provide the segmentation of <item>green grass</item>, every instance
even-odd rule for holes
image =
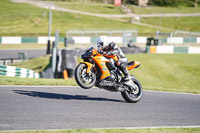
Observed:
[[[47,44],[43,44],[29,43],[23,43],[21,44],[0,44],[0,50],[12,49],[16,49],[14,50],[18,49],[22,50],[23,49],[47,49]],[[65,48],[64,43],[59,43],[58,48],[64,48],[64,46]],[[52,49],[52,44],[51,47]]]
[[[199,13],[200,11],[200,7],[195,8],[193,7],[180,6],[178,7],[166,7],[152,6],[144,8],[145,7],[140,7],[132,5],[125,5],[128,7],[136,14],[153,14],[168,13]]]
[[[42,78],[40,79],[26,78],[12,77],[0,76],[0,85],[45,85],[60,86],[77,86],[77,84],[74,79],[66,79],[68,80],[60,79],[42,79]]]
[[[137,25],[139,24],[130,24],[130,18],[123,19],[119,20],[108,18],[95,17],[91,16],[77,14],[58,11],[53,11],[52,30],[52,36],[54,36],[55,31],[59,30],[61,36],[66,37],[66,30],[95,30],[99,29],[104,30],[121,30],[134,29],[138,30],[140,36],[145,34],[143,33],[154,33],[158,30],[169,33],[175,30],[200,31],[200,17],[193,17],[171,18],[144,18],[140,21],[143,23],[159,26],[166,27],[166,29]],[[28,4],[17,3],[13,3],[8,0],[0,0],[0,36],[48,36],[48,14],[49,10],[41,8]],[[121,13],[121,8],[113,6],[109,4],[108,5],[102,4],[85,4],[58,2],[60,6],[66,6],[66,8],[72,8],[77,10],[81,10],[89,12],[100,13]],[[138,14],[143,13],[154,13],[153,11],[160,13],[164,12],[168,13],[175,12],[199,12],[200,8],[179,7],[178,9],[174,8],[166,7],[160,7],[140,8],[132,6],[138,10]]]
[[[30,43],[32,44],[28,44],[24,43],[26,44],[0,44],[0,48],[1,50],[12,49],[46,49],[47,48],[47,44],[34,44]]]
[[[144,90],[154,90],[163,91],[180,92],[195,93],[200,94],[200,63],[199,61],[200,55],[178,54],[165,55],[153,54],[152,55],[146,54],[135,54],[131,55],[127,55],[129,61],[135,60],[139,61],[142,65],[138,68],[130,71],[131,74],[135,75],[138,80],[142,83]],[[31,79],[27,79],[13,78],[15,82],[12,82],[12,78],[8,78],[9,82],[6,83],[7,77],[0,77],[0,84],[6,84],[11,85],[17,84],[31,85],[31,82],[33,82],[33,85],[70,85],[77,85],[74,79],[70,79],[70,82],[66,82],[65,80],[57,79],[53,80],[45,79]],[[40,57],[42,58],[32,60],[17,64],[16,66],[35,70],[37,72],[41,72],[48,65],[49,57]],[[45,66],[40,65],[36,62],[41,62]],[[59,81],[59,84],[56,83]]]
[[[141,82],[144,87],[144,89],[151,90],[171,91],[174,92],[183,92],[196,93],[200,94],[200,63],[199,61],[200,55],[178,54],[164,55],[166,54],[150,54],[152,55],[146,54],[138,54],[134,55],[127,55],[129,61],[134,60],[135,60],[139,61],[142,65],[138,68],[134,70],[131,71],[131,74],[134,74]]]
[[[30,69],[34,70],[34,71],[39,73],[43,71],[49,66],[51,66],[50,61],[51,63],[51,60],[50,55],[46,55],[48,56],[43,56],[38,58],[34,58],[26,61],[14,64],[14,66],[24,68]]]
[[[79,129],[63,130],[47,131],[13,131],[5,132],[7,131],[0,132],[1,133],[199,133],[200,129],[200,128],[148,128],[144,129]]]
[[[14,50],[18,49],[21,50],[26,49],[24,50],[31,49],[45,49],[43,50],[47,49],[47,44],[43,44],[29,43],[23,43],[21,44],[0,44],[0,50]],[[69,48],[73,49],[76,48],[83,48],[83,44],[70,44],[66,47]],[[59,42],[58,46],[59,50],[61,48],[65,48],[65,47],[64,43],[61,43]],[[85,49],[86,48],[90,46],[92,44],[84,44]],[[52,44],[50,46],[52,49]]]
[[[60,7],[67,8],[67,9],[71,9],[80,11],[87,12],[102,14],[124,14],[124,12],[122,10],[120,6],[115,6],[112,4],[104,4],[100,3],[96,4],[88,3],[80,3],[64,2],[54,2],[54,4]]]
[[[169,17],[165,18],[165,17],[162,18],[156,17],[152,18],[142,18],[141,22],[144,23],[153,25],[158,26],[165,27],[173,29],[183,30],[190,31],[194,31],[199,32],[200,30],[200,17]]]
[[[42,35],[47,36],[48,30],[48,11],[49,10],[40,8],[27,4],[16,3],[12,3],[7,0],[1,0],[0,7],[0,36],[12,35],[17,36],[17,35],[26,36],[38,36]],[[69,30],[94,30],[98,29],[105,30],[130,29],[136,29],[140,31],[138,32],[145,33],[151,33],[151,32],[155,33],[157,29],[153,28],[148,28],[144,26],[140,26],[135,24],[131,24],[128,22],[123,22],[115,20],[108,18],[109,19],[103,18],[77,14],[70,13],[58,11],[53,11],[52,28],[52,36],[58,28],[61,36],[66,36],[66,31]],[[165,32],[169,31],[171,30],[165,30],[167,31]]]
[[[36,44],[28,43],[24,43],[22,44],[0,44],[0,50],[14,50],[18,49],[21,50],[26,49],[24,50],[31,49],[29,50],[34,49],[45,49],[43,50],[47,49],[47,44]],[[69,48],[73,49],[76,48],[83,48],[83,44],[70,44],[66,47]],[[59,43],[58,46],[59,50],[61,48],[65,48],[64,43]],[[92,44],[84,44],[84,47],[87,48]],[[51,43],[51,47],[52,49],[52,45]]]

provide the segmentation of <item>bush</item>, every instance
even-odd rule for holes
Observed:
[[[194,7],[198,5],[196,4],[200,4],[200,0],[149,0],[149,4],[151,5],[164,6],[175,6],[173,7],[180,6],[187,6]],[[130,4],[137,4],[138,0],[122,0],[123,3]]]
[[[200,4],[199,1],[200,0],[149,0],[149,2],[151,5],[166,6],[188,6],[193,7],[197,4]]]

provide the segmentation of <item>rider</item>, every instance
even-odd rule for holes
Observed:
[[[100,36],[97,40],[97,45],[98,51],[100,54],[107,55],[116,55],[119,59],[119,60],[115,62],[115,65],[121,70],[125,77],[124,80],[125,80],[125,84],[129,85],[130,81],[131,81],[131,77],[127,69],[126,68],[125,64],[129,63],[128,62],[128,60],[125,56],[121,50],[117,45],[116,43],[112,42],[109,41],[107,36]]]

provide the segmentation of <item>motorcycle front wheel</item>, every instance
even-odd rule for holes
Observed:
[[[139,101],[142,97],[142,87],[140,83],[137,79],[135,79],[135,78],[131,80],[135,83],[136,87],[137,88],[133,89],[129,88],[129,89],[123,92],[121,92],[122,96],[126,102],[133,103],[135,103]]]
[[[75,79],[78,85],[83,88],[85,89],[89,89],[90,88],[94,85],[96,81],[96,77],[94,71],[89,71],[91,72],[87,73],[87,65],[82,63],[78,65],[75,70]]]

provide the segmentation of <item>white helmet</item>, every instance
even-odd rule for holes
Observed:
[[[106,36],[100,36],[97,40],[97,45],[99,49],[102,49],[106,47],[109,43],[108,37]]]

